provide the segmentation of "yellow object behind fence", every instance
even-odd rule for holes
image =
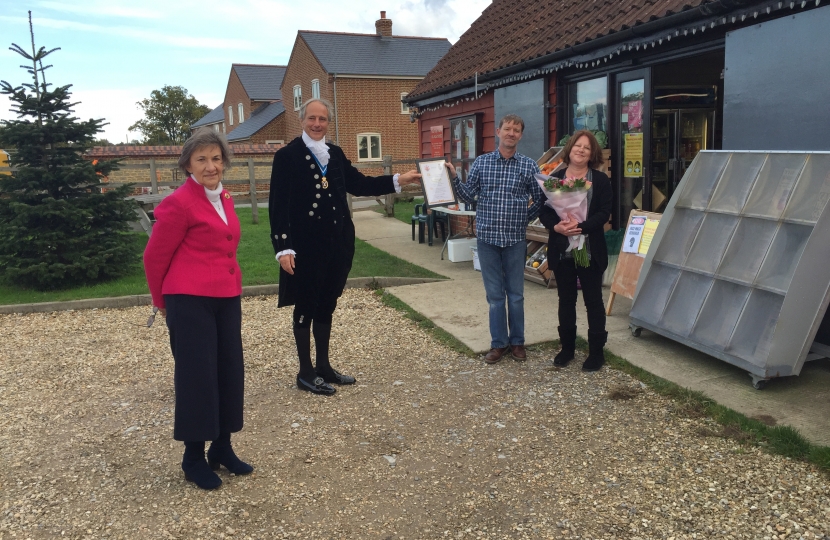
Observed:
[[[11,171],[1,169],[9,167],[9,155],[5,150],[0,149],[0,174],[7,175],[11,175]]]

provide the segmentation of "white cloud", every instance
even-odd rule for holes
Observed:
[[[54,80],[62,84],[73,83],[73,101],[81,101],[75,113],[81,118],[105,118],[110,124],[101,135],[114,142],[125,141],[128,126],[143,117],[135,103],[166,84],[184,86],[205,105],[213,107],[222,102],[232,63],[287,64],[298,30],[364,33],[375,33],[374,24],[383,9],[393,21],[393,34],[446,38],[453,43],[490,4],[491,0],[364,0],[358,4],[334,0],[317,0],[313,3],[282,0],[236,0],[232,2],[213,0],[144,0],[140,3],[126,0],[30,0],[9,4],[0,16],[0,77],[16,84],[27,76],[17,68],[23,59],[7,50],[10,40],[25,46],[29,43],[27,9],[32,6],[37,46],[61,46],[65,49],[48,59],[55,64]],[[0,118],[12,118],[7,98],[0,95]]]
[[[84,121],[94,118],[103,118],[108,124],[97,137],[106,139],[113,143],[124,142],[127,138],[129,126],[142,118],[143,113],[136,104],[140,100],[149,96],[150,91],[137,88],[107,88],[78,90],[73,87],[72,102],[79,102],[74,108],[74,116]],[[141,136],[137,131],[129,134],[130,140]]]

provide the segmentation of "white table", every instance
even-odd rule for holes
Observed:
[[[443,260],[444,251],[447,249],[448,242],[450,239],[462,237],[475,236],[471,229],[473,221],[471,220],[464,232],[454,235],[452,233],[452,220],[450,219],[445,241],[441,253],[441,260]],[[432,211],[444,214],[462,216],[475,216],[477,212],[468,210],[452,210],[446,207],[438,206],[428,208]]]

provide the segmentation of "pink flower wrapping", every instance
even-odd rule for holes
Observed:
[[[567,178],[560,181],[538,172],[535,177],[547,199],[546,204],[556,211],[561,220],[566,221],[569,215],[578,222],[586,221],[588,211],[587,196],[591,183],[582,179]],[[585,235],[568,236],[569,246],[566,252],[574,250],[574,260],[583,267],[587,267],[587,253],[585,249]],[[559,184],[560,188],[550,191],[545,187],[546,182],[550,185],[549,180],[553,180],[554,184]]]

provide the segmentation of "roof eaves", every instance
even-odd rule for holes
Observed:
[[[635,25],[613,32],[609,31],[605,34],[594,38],[582,37],[572,45],[558,49],[552,52],[538,55],[525,60],[512,62],[497,68],[477,73],[479,83],[486,82],[490,84],[494,80],[504,77],[511,73],[553,62],[570,57],[575,57],[588,52],[592,49],[598,49],[608,44],[622,41],[629,37],[636,39],[642,37],[642,33],[657,32],[661,29],[677,26],[690,22],[695,19],[700,19],[700,10],[695,7],[689,8],[687,3],[682,11],[670,12],[666,16]],[[474,83],[474,77],[468,77],[462,80],[450,83],[416,94],[410,94],[405,101],[412,106],[418,106],[424,102],[435,102],[438,96],[464,88],[469,89]],[[710,18],[720,18],[721,14],[713,14]]]

